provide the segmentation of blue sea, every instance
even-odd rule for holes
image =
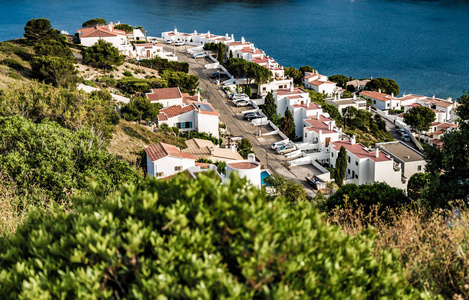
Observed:
[[[22,37],[24,26],[29,19],[42,17],[50,20],[55,28],[73,33],[88,19],[99,17],[109,21],[125,23],[135,26],[143,26],[151,36],[159,36],[162,31],[177,29],[182,32],[207,32],[223,35],[232,32],[237,40],[243,36],[285,66],[311,65],[324,75],[342,74],[356,78],[375,77],[385,77],[395,79],[401,88],[401,92],[458,98],[464,89],[469,90],[469,1],[443,0],[308,0],[272,1],[240,0],[236,1],[180,0],[167,1],[149,0],[82,0],[78,1],[54,0],[29,1],[19,0],[0,0],[0,41]]]

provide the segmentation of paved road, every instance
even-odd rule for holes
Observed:
[[[253,149],[256,154],[257,158],[261,160],[261,164],[277,174],[282,175],[286,178],[297,182],[303,185],[306,189],[308,194],[314,196],[315,194],[308,185],[304,179],[299,177],[286,167],[284,157],[277,155],[269,148],[270,144],[266,145],[261,144],[256,135],[258,129],[242,119],[242,115],[237,113],[238,109],[232,105],[227,96],[217,85],[210,81],[207,75],[217,71],[205,69],[204,65],[212,62],[207,59],[193,59],[190,54],[186,54],[186,47],[179,46],[175,49],[179,61],[184,61],[189,63],[190,67],[189,73],[197,75],[200,79],[199,87],[202,89],[202,97],[208,100],[220,114],[220,118],[223,123],[227,125],[229,132],[236,136],[242,136],[248,138],[253,145]],[[174,51],[174,46],[165,46],[165,51]]]
[[[412,140],[407,142],[401,139],[401,134],[397,131],[398,127],[393,123],[387,119],[382,117],[380,118],[385,121],[387,130],[394,138],[395,139],[404,143],[417,151],[421,152],[416,146],[413,142]]]

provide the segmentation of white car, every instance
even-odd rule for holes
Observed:
[[[295,145],[293,144],[288,144],[276,149],[276,153],[279,154],[286,154],[295,151],[297,149]]]
[[[250,101],[246,100],[239,100],[234,103],[234,104],[238,107],[250,105]]]
[[[238,100],[249,100],[249,96],[246,94],[234,94],[231,98],[233,101]]]
[[[168,39],[164,42],[167,44],[171,44],[174,42],[170,39]]]
[[[199,58],[205,58],[207,55],[205,53],[201,52],[202,53],[197,53],[193,54],[192,58],[196,59]]]
[[[176,46],[180,46],[185,45],[185,42],[183,41],[175,41],[174,44]]]
[[[272,143],[271,145],[271,149],[276,150],[276,149],[281,147],[284,146],[290,142],[287,140],[283,140],[285,141],[280,141]]]

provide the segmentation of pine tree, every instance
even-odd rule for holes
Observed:
[[[263,112],[269,120],[273,121],[274,117],[276,117],[276,114],[277,106],[274,99],[273,95],[270,91],[265,98],[265,102],[263,107],[262,110]]]
[[[335,175],[335,179],[336,183],[339,187],[343,185],[343,182],[345,178],[347,167],[347,153],[346,149],[342,146],[340,149],[336,163],[334,175]]]
[[[282,118],[279,129],[287,136],[292,140],[296,138],[295,131],[295,125],[292,113],[289,109],[286,109],[285,116]]]

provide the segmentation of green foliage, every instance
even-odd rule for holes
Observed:
[[[329,81],[331,81],[337,83],[337,85],[341,87],[346,88],[347,86],[346,87],[347,82],[354,80],[356,79],[343,75],[339,75],[339,74],[337,75],[333,75],[328,77]]]
[[[306,72],[312,72],[316,70],[310,66],[303,66],[301,67],[300,67],[299,71],[300,71],[303,77],[304,77]]]
[[[133,94],[136,93],[143,93],[149,90],[150,90],[150,85],[148,80],[131,77],[122,77],[124,78],[119,79],[116,86],[123,91],[129,93]]]
[[[346,175],[347,165],[347,153],[346,149],[342,146],[340,149],[336,162],[334,176],[336,184],[340,187],[342,186]]]
[[[128,121],[146,120],[149,121],[154,120],[158,117],[159,109],[163,107],[160,103],[154,104],[146,97],[136,97],[132,99],[126,104],[122,107],[121,114],[124,119]]]
[[[120,55],[119,50],[111,43],[100,39],[97,43],[85,49],[83,53],[83,61],[88,64],[94,67],[100,68],[105,70],[110,69],[114,66],[118,66],[123,64],[124,57]]]
[[[13,59],[9,58],[8,58],[0,61],[0,65],[4,65],[9,67],[17,71],[21,71],[25,69],[23,65],[19,62]]]
[[[86,85],[97,88],[97,86],[95,82],[91,80],[84,80],[81,82],[85,85]]]
[[[70,48],[66,46],[61,42],[56,40],[50,39],[36,44],[34,47],[35,52],[37,56],[45,56],[60,57],[66,59],[72,60],[73,62],[73,54]]]
[[[188,73],[189,69],[189,64],[186,62],[168,61],[167,59],[163,59],[158,57],[157,58],[151,59],[146,59],[138,61],[134,60],[129,62],[136,64],[159,71],[159,72],[165,70],[169,69],[174,71]]]
[[[214,162],[209,159],[203,158],[199,158],[197,161],[197,162],[202,163],[206,163],[213,164],[217,167],[217,171],[221,174],[225,174],[226,172],[226,165],[227,165],[225,161],[218,161],[214,163]]]
[[[276,104],[272,93],[270,92],[266,95],[264,104],[262,110],[265,115],[268,119],[272,121],[273,117],[276,116],[277,105]]]
[[[207,43],[205,44],[204,45],[204,50],[208,50],[211,51],[216,52],[218,57],[218,62],[219,60],[220,64],[224,64],[224,55],[226,51],[227,45],[223,43]]]
[[[56,123],[45,120],[38,124],[18,116],[13,117],[0,117],[0,138],[2,142],[0,146],[0,172],[7,175],[15,181],[20,195],[28,196],[30,201],[37,201],[35,194],[41,195],[45,194],[54,201],[58,202],[69,199],[70,195],[79,194],[87,190],[90,180],[103,184],[102,189],[106,194],[116,189],[118,185],[124,182],[137,182],[138,177],[133,169],[128,165],[109,154],[105,148],[105,143],[101,140],[89,129],[82,129],[75,132],[63,128]],[[44,206],[48,203],[39,203]]]
[[[431,125],[435,120],[435,114],[431,108],[423,106],[416,106],[407,111],[407,112],[404,116],[404,122],[411,127],[419,132],[419,141],[420,139],[420,135],[422,131],[428,131]]]
[[[265,179],[265,182],[269,184],[269,186],[275,188],[277,195],[281,195],[285,197],[286,200],[292,203],[299,201],[303,201],[307,200],[307,195],[306,191],[302,185],[297,183],[294,181],[285,179],[285,177],[278,175],[273,174]]]
[[[223,139],[214,137],[211,133],[203,132],[191,131],[187,131],[183,133],[180,135],[188,139],[196,138],[201,139],[208,140],[212,141],[215,145],[221,145]]]
[[[380,78],[375,78],[366,84],[365,89],[365,90],[372,91],[378,91],[380,88],[382,93],[385,93],[391,95],[393,92],[394,96],[400,95],[399,94],[399,87],[396,82],[392,79]]]
[[[128,77],[132,77],[133,76],[131,72],[127,70],[126,69],[123,73],[124,76]]]
[[[240,155],[245,159],[249,158],[248,157],[248,154],[253,153],[254,153],[253,149],[251,148],[253,147],[250,141],[246,138],[242,138],[240,142],[239,141],[237,150]]]
[[[195,75],[189,75],[183,72],[177,72],[170,69],[165,69],[167,70],[162,71],[160,75],[162,79],[166,81],[168,87],[179,87],[183,93],[195,93],[196,90],[199,84],[199,78]]]
[[[124,31],[128,33],[132,33],[133,31],[133,27],[127,24],[120,23],[122,24],[117,24],[114,28],[114,29],[119,30],[120,30]]]
[[[286,77],[288,77],[292,78],[295,85],[302,85],[303,81],[304,74],[301,73],[300,70],[297,69],[293,67],[284,67],[284,73]]]
[[[252,89],[250,85],[247,85],[245,89],[245,93],[247,94],[249,98],[252,98]]]
[[[180,175],[170,180],[149,180],[144,191],[132,185],[122,188],[122,192],[106,199],[98,190],[94,195],[78,200],[73,212],[56,212],[49,218],[43,218],[33,213],[11,238],[0,238],[0,260],[2,267],[0,274],[0,293],[10,299],[81,298],[156,299],[161,298],[186,299],[372,299],[376,298],[399,299],[417,299],[425,296],[408,286],[395,253],[374,250],[374,233],[369,229],[355,236],[345,234],[337,227],[328,224],[308,202],[298,202],[294,206],[280,197],[268,203],[262,190],[247,187],[244,179],[233,179],[225,186],[220,186],[212,174],[201,174],[196,181]]]
[[[90,27],[99,26],[103,26],[107,24],[106,20],[102,18],[93,18],[95,19],[91,19],[83,23],[82,26],[83,28]]]
[[[407,191],[409,198],[413,200],[417,200],[420,199],[421,193],[425,186],[429,183],[430,179],[430,175],[426,173],[414,173],[410,178],[407,187]]]
[[[75,86],[78,81],[78,77],[77,76],[78,72],[72,60],[68,58],[57,57],[47,56],[35,56],[31,62],[33,74],[35,75],[35,77],[45,82],[58,86],[68,87]]]
[[[366,215],[371,212],[372,206],[377,205],[379,206],[378,211],[380,215],[388,209],[400,208],[411,203],[411,201],[405,194],[403,190],[391,187],[385,183],[375,183],[371,185],[362,185],[348,184],[344,185],[325,202],[323,209],[329,211],[337,207],[344,207],[347,197],[348,201],[346,202],[354,208],[358,208],[359,206],[363,206],[363,210]]]
[[[289,139],[294,140],[296,136],[295,135],[295,123],[291,111],[287,108],[285,112],[285,115],[281,120],[279,128],[285,135],[289,137]]]
[[[268,69],[253,62],[247,61],[242,58],[230,58],[225,65],[228,72],[236,78],[243,78],[254,79],[254,82],[259,85],[270,81],[273,77],[273,73]]]
[[[28,41],[33,43],[47,39],[53,32],[54,29],[53,29],[49,19],[40,18],[38,19],[33,19],[29,20],[24,28],[25,34],[24,32],[24,36],[27,40]]]
[[[100,81],[106,85],[108,87],[116,87],[118,82],[117,81],[116,79],[108,77],[101,77]]]
[[[74,130],[78,130],[85,126],[92,127],[96,134],[104,138],[110,138],[115,129],[116,112],[112,106],[112,98],[109,93],[99,92],[95,92],[88,94],[82,91],[70,90],[63,88],[56,88],[36,82],[32,82],[25,84],[12,84],[0,91],[0,116],[12,116],[19,115],[32,120],[33,122],[38,123],[46,119],[57,122],[62,126]]]

